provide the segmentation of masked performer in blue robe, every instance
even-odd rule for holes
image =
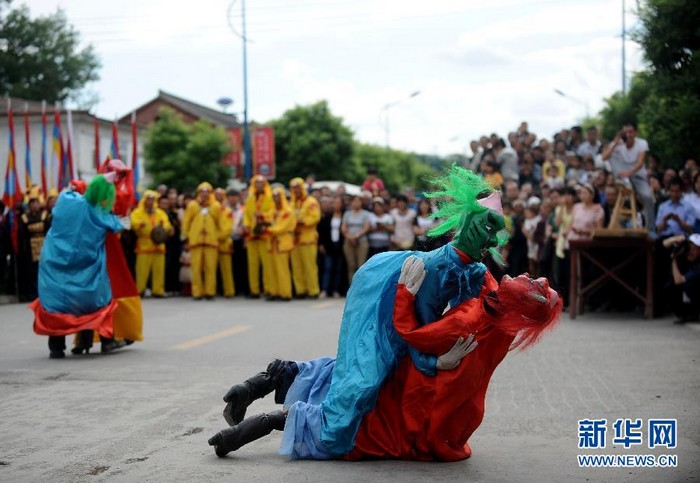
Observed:
[[[72,190],[63,190],[52,212],[53,220],[42,249],[39,265],[38,298],[29,307],[35,313],[34,330],[36,334],[49,336],[50,358],[64,358],[65,335],[85,332],[91,339],[93,331],[97,331],[101,337],[110,338],[114,335],[112,315],[117,306],[112,297],[112,293],[106,267],[105,238],[108,232],[116,233],[123,228],[117,216],[110,212],[115,199],[115,187],[104,175],[98,175],[89,185],[84,195]]]

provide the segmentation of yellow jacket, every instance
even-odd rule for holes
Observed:
[[[233,241],[231,237],[234,221],[234,214],[232,209],[228,206],[222,206],[219,225],[220,232],[219,235],[219,254],[229,254],[233,253]]]
[[[155,205],[152,213],[149,213],[145,207],[145,201],[148,190],[139,202],[137,208],[133,210],[130,216],[131,226],[137,237],[136,253],[141,254],[165,253],[166,250],[165,243],[155,244],[151,237],[151,232],[156,226],[161,225],[168,231],[172,228],[167,214]],[[158,196],[155,194],[154,206],[157,201]]]
[[[258,240],[268,238],[264,233],[260,235],[255,235],[254,231],[257,224],[262,222],[271,223],[273,219],[275,208],[271,190],[268,181],[263,178],[265,185],[262,193],[257,193],[255,189],[254,183],[256,176],[251,179],[248,197],[247,197],[244,211],[243,224],[248,233],[247,238],[253,240]]]
[[[276,187],[275,191],[281,192],[281,208],[275,210],[272,225],[268,227],[267,231],[272,237],[270,247],[270,253],[281,253],[293,251],[294,246],[294,232],[296,225],[296,218],[287,201],[284,190]]]
[[[206,205],[201,205],[197,200],[193,200],[187,205],[183,219],[182,232],[184,238],[188,240],[190,248],[199,247],[207,247],[218,248],[219,244],[219,240],[221,215],[221,205],[214,199],[212,195]]]
[[[313,245],[317,244],[318,236],[317,226],[321,218],[320,206],[317,200],[313,197],[307,195],[306,186],[303,179],[299,178],[295,178],[290,181],[290,186],[300,186],[302,193],[301,198],[296,198],[292,189],[291,202],[292,206],[297,222],[295,233],[295,245]]]

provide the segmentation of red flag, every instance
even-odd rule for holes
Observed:
[[[18,178],[16,166],[16,156],[14,140],[15,132],[13,114],[9,97],[7,101],[9,134],[8,137],[9,142],[8,151],[8,162],[6,167],[5,180],[5,189],[3,195],[3,202],[9,209],[9,214],[8,219],[14,253],[16,253],[18,249],[17,239],[18,227],[16,216],[15,204],[22,201],[23,196]]]
[[[25,181],[26,189],[29,190],[32,186],[31,158],[30,153],[30,130],[28,109],[28,105],[29,104],[25,103],[24,117],[25,139]]]
[[[48,193],[48,189],[46,172],[47,162],[46,144],[47,138],[47,126],[46,105],[45,101],[42,101],[42,113],[41,117],[42,129],[42,138],[41,161],[41,177],[42,189],[45,195],[49,194]]]
[[[9,132],[8,141],[9,141],[8,152],[8,159],[5,176],[5,188],[3,196],[3,201],[7,207],[13,207],[14,203],[23,199],[22,192],[17,173],[16,162],[16,155],[14,139],[15,134],[13,114],[9,98],[7,111]]]
[[[67,183],[74,179],[74,174],[72,148],[73,129],[72,116],[72,111],[68,109],[67,114],[67,135],[66,156],[67,166],[66,164],[67,176]]]
[[[98,172],[100,167],[100,158],[99,153],[100,149],[99,128],[99,121],[95,116],[94,121],[94,163],[95,171]]]
[[[132,112],[131,119],[132,143],[132,163],[133,183],[133,187],[135,195],[137,200],[139,199],[138,190],[139,178],[140,180],[138,165],[138,143],[137,132],[136,119],[135,112]]]

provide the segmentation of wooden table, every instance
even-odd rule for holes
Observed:
[[[654,241],[646,237],[622,237],[600,238],[596,237],[589,240],[570,240],[570,283],[569,306],[571,320],[583,312],[583,300],[587,294],[593,291],[609,280],[613,280],[643,303],[645,308],[644,312],[645,318],[653,318],[653,305]],[[646,264],[646,288],[644,294],[639,292],[620,276],[619,272],[635,261]],[[580,268],[582,261],[592,264],[602,271],[601,275],[583,286]],[[613,266],[607,266],[595,255],[603,250],[609,253],[613,250],[620,255],[617,263]]]

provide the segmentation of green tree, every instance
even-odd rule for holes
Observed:
[[[640,123],[640,119],[639,114],[643,103],[648,96],[651,88],[651,83],[647,72],[642,72],[634,75],[631,81],[629,90],[626,96],[619,92],[617,92],[605,100],[605,106],[600,113],[600,117],[602,124],[601,134],[604,139],[611,140],[626,122]]]
[[[651,149],[658,153],[663,165],[678,166],[688,157],[696,157],[698,152],[696,127],[700,124],[700,10],[700,2],[685,0],[646,0],[640,8],[639,15],[642,26],[633,36],[642,46],[645,59],[649,64],[648,77],[650,81],[649,92],[640,109],[640,124],[650,143]]]
[[[633,38],[641,45],[648,68],[633,77],[628,95],[624,96],[618,92],[606,100],[606,106],[600,113],[603,125],[603,136],[610,139],[625,122],[637,122],[640,134],[648,140],[651,148],[661,159],[662,165],[677,167],[688,157],[697,156],[697,143],[696,126],[700,125],[700,31],[700,3],[686,0],[646,0],[640,5],[639,16],[642,25],[633,34]]]
[[[81,99],[81,91],[88,82],[99,80],[98,71],[100,63],[93,47],[79,48],[79,34],[67,21],[65,14],[60,9],[53,14],[32,19],[26,6],[9,9],[9,1],[0,2],[0,92],[31,100],[63,101],[68,98]]]
[[[398,192],[408,187],[413,187],[420,190],[426,189],[428,185],[428,179],[438,173],[433,167],[419,159],[418,155],[396,150],[387,150],[386,148],[370,144],[356,143],[354,153],[354,164],[357,170],[354,177],[348,180],[358,184],[364,180],[367,168],[372,167],[376,168],[387,189],[392,192]]]
[[[146,160],[145,167],[155,186],[162,183],[182,191],[193,190],[200,182],[207,181],[213,185],[225,187],[232,174],[230,168],[222,164],[222,160],[231,150],[227,134],[223,128],[214,126],[203,121],[199,121],[193,124],[187,124],[170,109],[164,108],[159,113],[159,118],[149,128],[146,134],[146,142],[144,147]]]
[[[318,179],[327,179],[350,180],[356,172],[353,162],[353,131],[343,123],[343,119],[332,114],[326,101],[320,101],[306,106],[297,106],[287,111],[279,118],[268,123],[275,128],[275,143],[277,167],[277,179],[285,183],[290,179],[297,176],[305,176],[310,173],[315,173]]]

